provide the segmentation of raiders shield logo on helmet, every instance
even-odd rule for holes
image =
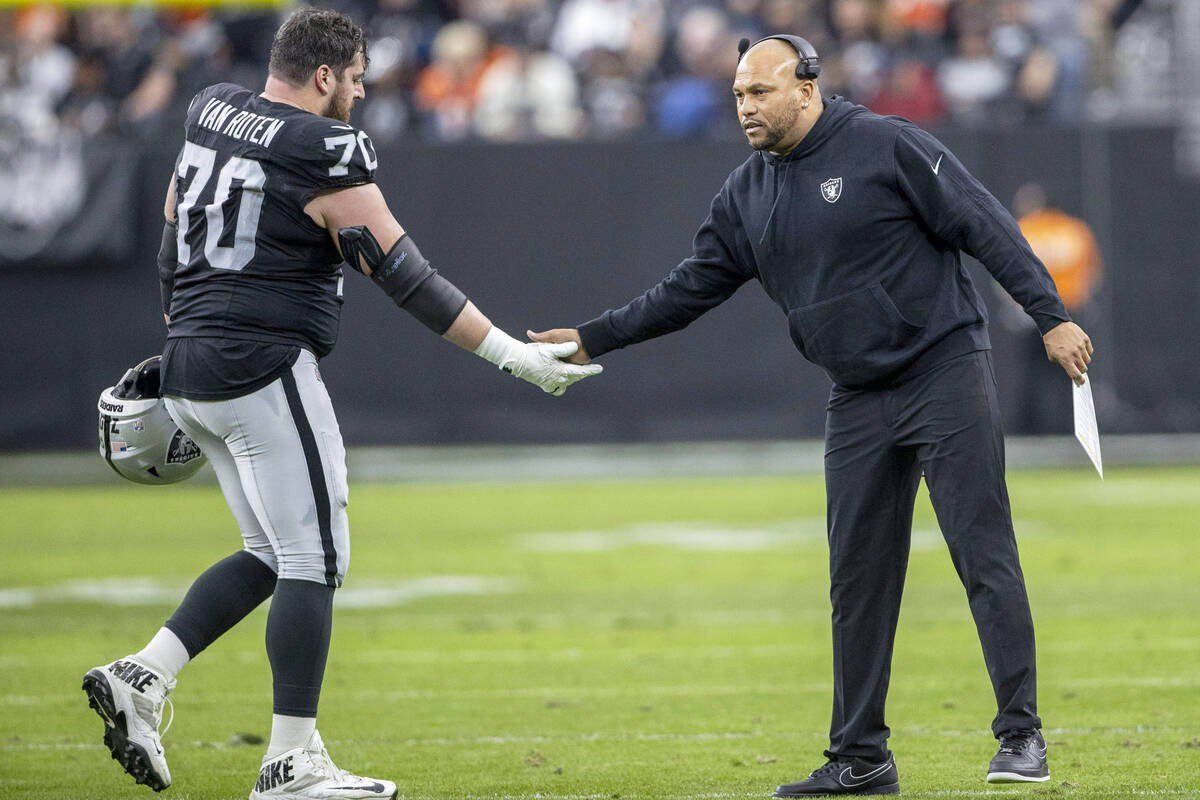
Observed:
[[[820,186],[822,196],[828,203],[835,203],[840,197],[842,190],[842,177],[827,179]]]
[[[167,451],[166,460],[167,464],[179,464],[186,463],[201,456],[201,451],[191,438],[181,430],[177,430],[171,440]]]
[[[118,383],[103,390],[97,403],[98,412],[99,452],[112,469],[125,479],[139,483],[157,485],[170,484],[192,477],[208,460],[197,444],[183,432],[171,417],[160,392],[160,356],[153,356],[126,371]]]

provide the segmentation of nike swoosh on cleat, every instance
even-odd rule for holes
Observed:
[[[861,786],[882,773],[887,770],[891,763],[890,761],[862,776],[855,775],[853,771],[853,766],[847,768],[838,776],[839,783],[848,788],[853,788]],[[849,777],[852,782],[847,782],[847,773]]]
[[[940,165],[944,154],[940,154],[938,159],[931,167],[934,174],[937,175],[939,171]]]
[[[370,791],[380,793],[384,792],[386,788],[384,785],[377,782],[373,782],[369,785],[345,786],[329,787],[333,790],[351,790]]]

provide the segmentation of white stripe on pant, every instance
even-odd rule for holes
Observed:
[[[242,532],[246,549],[276,571],[279,578],[307,580],[340,587],[348,566],[350,549],[346,508],[348,493],[343,442],[329,396],[318,372],[315,355],[303,349],[289,373],[251,394],[229,400],[199,401],[166,397],[166,408],[180,427],[197,443],[212,465],[228,504]]]

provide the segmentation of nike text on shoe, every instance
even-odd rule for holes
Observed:
[[[890,754],[885,762],[874,762],[852,758],[834,758],[812,773],[805,780],[779,786],[773,796],[782,798],[799,797],[818,797],[840,795],[872,795],[895,794],[900,793],[898,775],[893,756]]]
[[[1000,735],[999,751],[990,763],[987,775],[987,783],[1042,782],[1049,780],[1050,775],[1047,759],[1047,747],[1040,731],[1033,729],[1008,730]]]
[[[272,758],[264,758],[258,778],[249,796],[251,800],[396,800],[397,788],[393,782],[354,775],[333,765],[318,732],[314,732],[304,747],[289,750]]]
[[[99,715],[105,726],[104,742],[114,759],[140,784],[144,784],[156,791],[161,791],[170,785],[171,780],[159,731],[163,704],[176,683],[167,684],[159,674],[130,657],[94,668],[86,672],[82,687],[88,698],[90,707]]]

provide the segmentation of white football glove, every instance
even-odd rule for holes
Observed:
[[[602,366],[597,364],[578,365],[559,360],[575,353],[579,347],[574,341],[554,344],[520,342],[493,325],[483,341],[474,352],[510,374],[539,386],[542,390],[555,396],[561,396],[569,386],[585,378],[602,372]]]

